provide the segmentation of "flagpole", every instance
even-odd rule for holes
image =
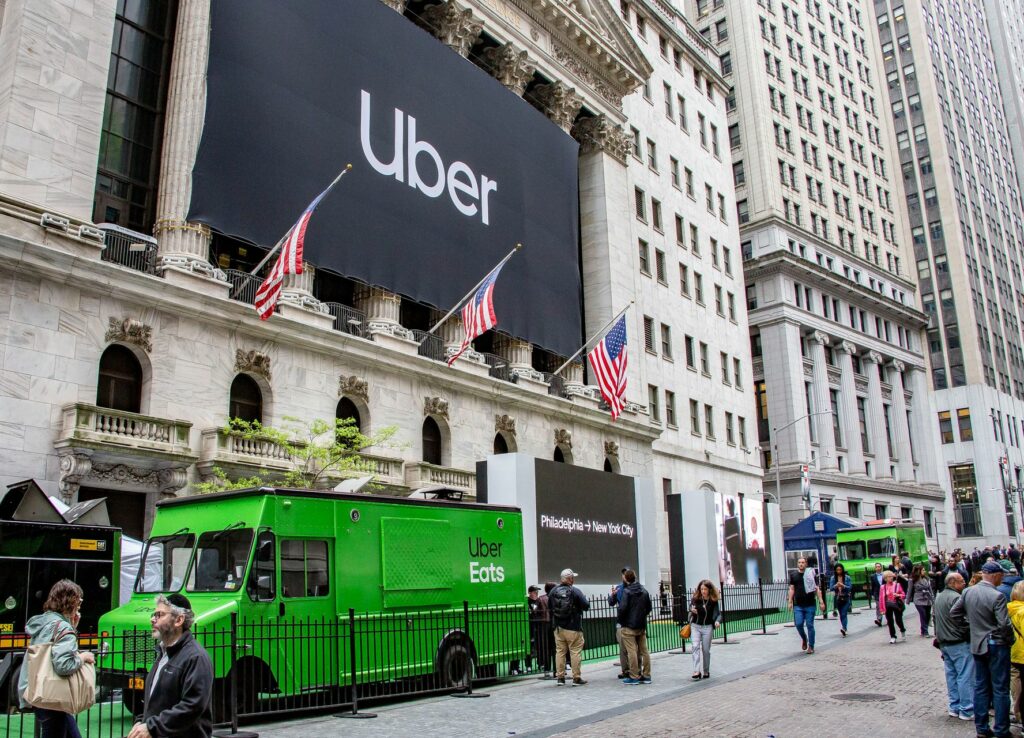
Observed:
[[[522,249],[522,243],[517,243],[513,249],[494,267],[486,273],[470,291],[442,318],[425,334],[430,336],[453,315],[479,288],[488,277],[488,276],[505,263],[518,251]]]
[[[557,369],[553,374],[553,376],[557,375],[568,366],[571,362],[588,348],[593,341],[599,337],[604,335],[607,330],[634,304],[635,300],[632,300],[617,314],[602,328],[596,333],[578,350]]]
[[[250,273],[254,277],[276,253],[280,249],[291,230],[290,228],[279,240],[276,244]],[[350,162],[335,178],[326,189],[325,191],[329,191],[347,173],[353,168]]]

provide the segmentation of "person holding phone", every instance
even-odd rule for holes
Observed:
[[[719,594],[713,583],[705,578],[698,585],[690,602],[689,620],[691,627],[691,640],[694,672],[691,678],[695,680],[710,678],[710,650],[713,631],[720,627],[722,617],[719,605]]]
[[[852,579],[846,572],[843,563],[835,563],[833,574],[829,582],[829,591],[833,593],[834,599],[834,606],[838,614],[841,626],[840,630],[842,637],[846,637],[848,628],[848,616],[852,603]]]
[[[814,654],[815,636],[814,620],[816,612],[815,605],[816,600],[821,610],[825,612],[825,605],[823,597],[817,583],[816,569],[808,566],[808,561],[802,557],[797,561],[797,571],[790,573],[789,584],[788,607],[793,610],[795,627],[802,640],[802,650],[809,655]]]

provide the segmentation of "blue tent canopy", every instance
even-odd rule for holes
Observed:
[[[818,552],[819,571],[825,571],[829,570],[828,563],[827,544],[835,541],[837,530],[854,527],[858,524],[849,520],[818,511],[813,513],[788,529],[784,533],[784,547],[785,551],[813,550]]]

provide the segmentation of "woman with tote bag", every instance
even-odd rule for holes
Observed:
[[[29,619],[25,629],[30,638],[29,648],[21,669],[18,691],[22,708],[34,707],[36,722],[39,727],[39,738],[81,738],[73,713],[66,711],[37,705],[70,705],[74,702],[92,701],[88,694],[94,694],[95,660],[92,653],[79,651],[76,630],[80,617],[79,610],[83,600],[83,591],[77,584],[66,578],[54,584],[44,605],[44,612]],[[90,704],[80,705],[85,710]]]

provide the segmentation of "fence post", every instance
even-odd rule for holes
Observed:
[[[470,637],[470,629],[469,608],[468,601],[463,600],[463,632],[467,640],[466,657],[466,669],[465,674],[466,684],[466,688],[465,692],[458,692],[453,694],[454,697],[469,698],[485,698],[490,696],[487,693],[473,692],[472,684],[473,680],[473,659],[469,645],[472,641]]]
[[[350,663],[350,672],[351,708],[350,712],[336,714],[335,717],[364,719],[377,717],[376,713],[358,712],[358,688],[357,649],[355,623],[355,613],[354,608],[350,608],[348,617],[349,627],[349,635],[348,640]]]
[[[760,610],[762,625],[762,634],[767,634],[764,596],[763,587],[763,580],[760,576],[758,579],[759,599]]]
[[[726,610],[725,605],[725,587],[724,583],[720,581],[720,609],[722,618],[723,638],[723,643],[728,644],[728,628],[725,614]]]

